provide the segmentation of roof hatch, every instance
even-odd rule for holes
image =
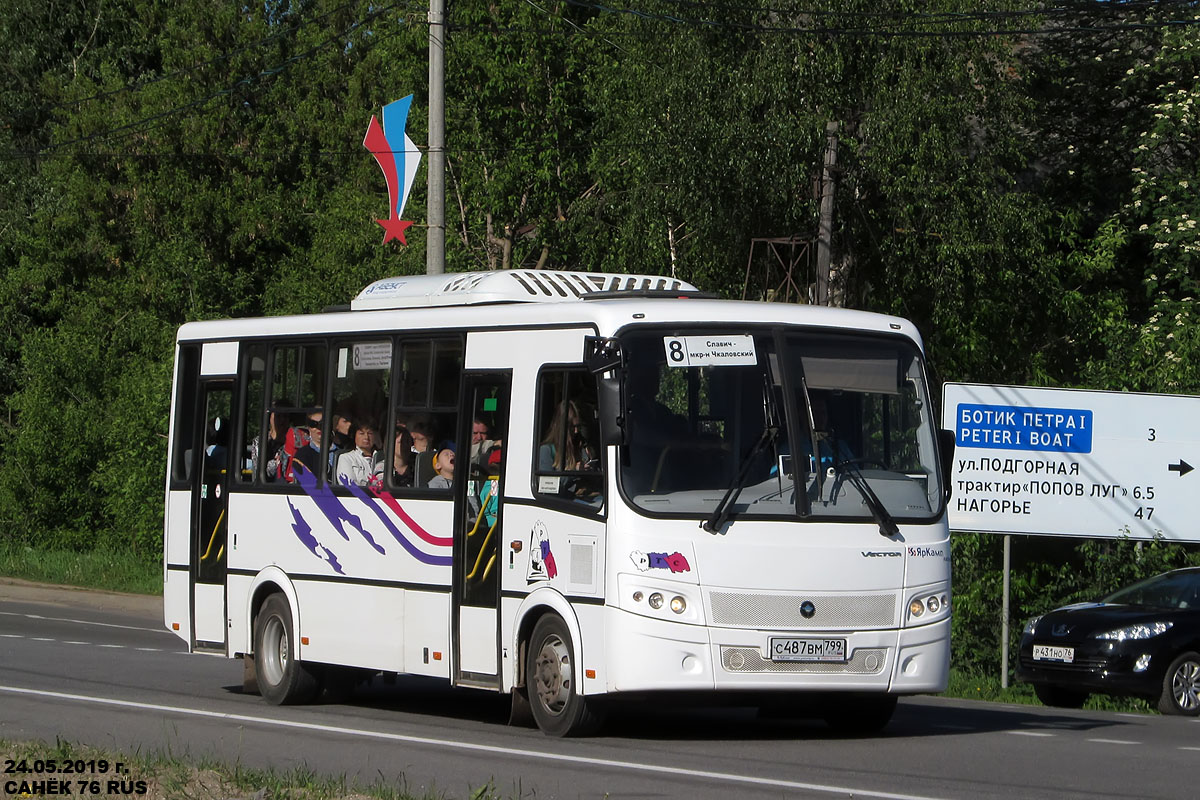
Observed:
[[[566,271],[531,270],[505,270],[498,271],[394,277],[374,282],[361,291],[351,304],[351,310],[367,310],[514,302],[561,302],[581,300],[594,295],[613,296],[619,294],[657,294],[662,293],[699,294],[699,290],[690,284],[671,277]]]

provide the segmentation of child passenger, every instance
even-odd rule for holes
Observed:
[[[434,456],[433,464],[436,474],[428,483],[428,487],[442,489],[451,487],[453,483],[456,453],[454,444],[447,441],[438,446]]]

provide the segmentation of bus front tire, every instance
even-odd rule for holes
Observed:
[[[281,592],[267,597],[255,619],[254,653],[256,677],[260,694],[270,703],[276,705],[306,703],[314,698],[320,686],[317,676],[308,666],[296,659],[292,639],[292,613],[286,597]]]
[[[537,725],[546,735],[559,737],[585,735],[595,731],[602,722],[594,701],[590,701],[581,694],[576,682],[576,656],[570,634],[565,623],[557,615],[547,614],[535,623],[526,660],[526,689],[532,715]]]

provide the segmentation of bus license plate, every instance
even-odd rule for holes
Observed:
[[[1074,655],[1074,647],[1033,645],[1033,656],[1034,660],[1062,662],[1063,663],[1073,663]]]
[[[774,637],[769,640],[770,660],[778,662],[846,662],[846,639]]]

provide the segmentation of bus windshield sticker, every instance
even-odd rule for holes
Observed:
[[[672,367],[697,367],[712,366],[753,365],[758,363],[753,336],[749,335],[723,335],[663,337],[667,364]]]

